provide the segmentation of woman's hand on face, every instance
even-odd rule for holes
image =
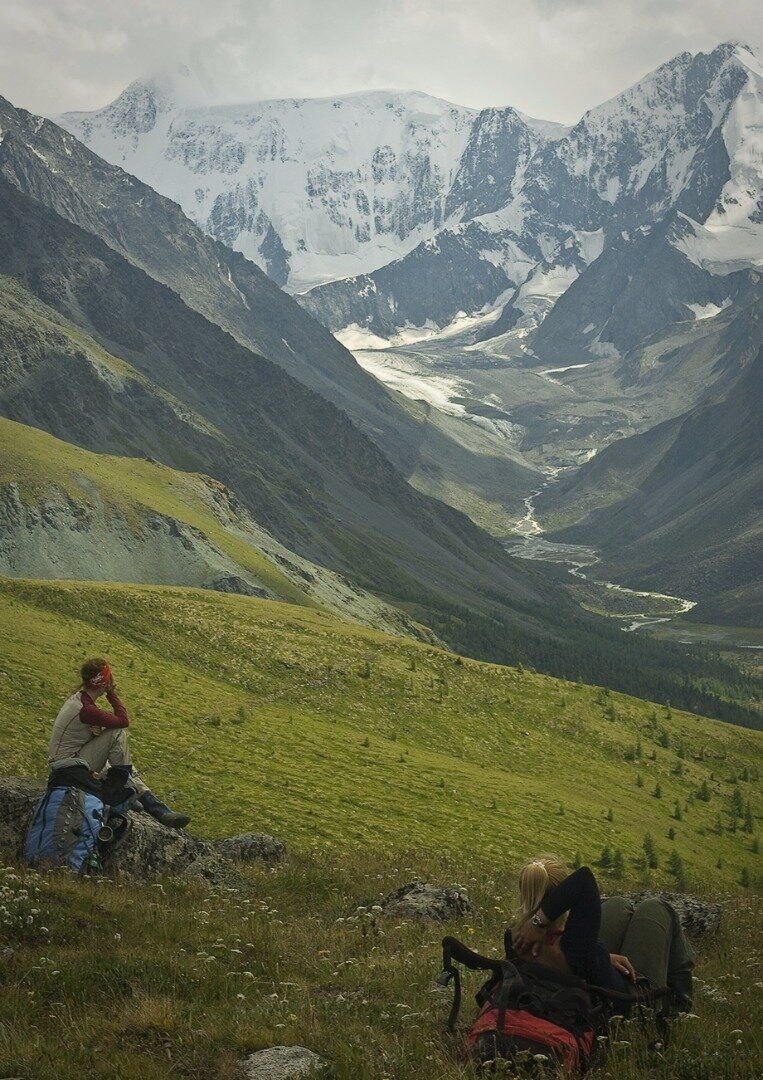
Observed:
[[[610,953],[610,961],[615,969],[635,984],[636,982],[636,972],[631,962],[626,956],[614,953]]]

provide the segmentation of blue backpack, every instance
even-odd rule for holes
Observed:
[[[67,866],[79,874],[85,874],[102,869],[98,847],[99,835],[104,825],[105,805],[98,795],[74,786],[49,787],[39,801],[26,837],[24,853],[27,861],[32,867],[46,867]]]

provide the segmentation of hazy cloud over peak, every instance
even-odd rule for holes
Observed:
[[[614,94],[677,52],[707,50],[724,40],[738,39],[759,48],[763,40],[763,10],[758,0],[697,0],[687,5],[684,0],[218,0],[214,7],[204,0],[7,0],[0,11],[0,92],[16,104],[48,114],[70,109],[94,109],[115,98],[129,82],[187,64],[202,81],[211,102],[255,100],[259,98],[328,95],[375,88],[418,89],[471,107],[511,104],[533,115],[567,122]]]

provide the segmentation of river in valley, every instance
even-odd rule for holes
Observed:
[[[536,517],[534,501],[543,489],[553,481],[561,470],[550,470],[545,485],[524,500],[526,514],[514,527],[514,535],[503,543],[507,552],[515,557],[559,563],[567,566],[570,574],[595,590],[610,594],[621,594],[626,610],[618,611],[610,596],[606,606],[610,609],[609,616],[623,621],[622,631],[633,632],[654,625],[667,622],[687,612],[697,605],[693,601],[669,595],[635,590],[590,576],[587,570],[600,560],[596,549],[582,545],[553,542],[544,538],[543,530]]]

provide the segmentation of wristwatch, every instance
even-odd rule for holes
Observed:
[[[531,917],[529,921],[533,925],[538,928],[544,929],[550,924],[543,920],[543,916],[542,912],[538,909]]]

